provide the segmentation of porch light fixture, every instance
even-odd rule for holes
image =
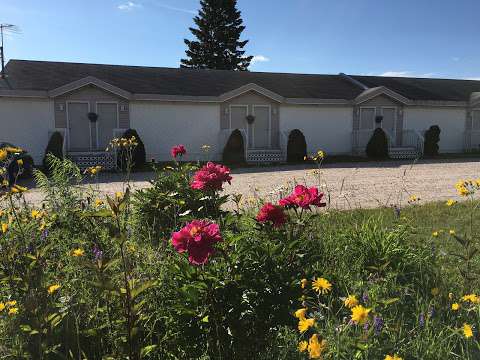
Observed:
[[[250,114],[251,115],[247,115],[246,118],[248,124],[252,124],[254,122],[255,118],[255,116],[254,116]]]

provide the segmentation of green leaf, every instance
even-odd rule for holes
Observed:
[[[159,346],[157,345],[150,345],[143,347],[140,352],[140,357],[143,358],[147,356]]]
[[[156,285],[156,281],[147,281],[143,283],[136,287],[131,290],[131,295],[132,299],[134,299],[143,292],[148,289],[155,285]]]

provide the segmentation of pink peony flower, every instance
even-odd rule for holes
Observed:
[[[279,201],[279,205],[283,206],[287,208],[294,208],[299,207],[305,209],[310,209],[310,206],[325,207],[326,203],[321,201],[325,193],[318,193],[318,188],[314,187],[308,188],[302,185],[297,185],[294,190],[293,193]]]
[[[213,162],[209,162],[194,174],[193,182],[191,184],[191,189],[204,190],[214,190],[214,191],[223,189],[223,183],[226,182],[231,183],[232,178],[230,175],[230,169],[222,165],[211,163]]]
[[[204,220],[195,220],[185,225],[180,231],[173,233],[171,241],[176,251],[180,253],[188,252],[188,259],[191,264],[198,265],[205,264],[208,260],[209,256],[213,254],[214,250],[213,246],[215,243],[223,241],[217,224]]]
[[[185,146],[180,144],[181,145],[177,145],[171,148],[171,155],[173,158],[177,158],[177,156],[182,156],[186,154],[186,150]]]
[[[280,227],[286,223],[287,217],[282,207],[274,205],[270,203],[266,203],[259,211],[256,218],[258,222],[264,223],[267,222],[271,222],[274,227]]]

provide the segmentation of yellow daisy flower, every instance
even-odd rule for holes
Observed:
[[[463,301],[466,302],[471,302],[473,304],[480,304],[480,297],[473,293],[472,294],[464,295],[462,298]]]
[[[451,305],[451,309],[454,311],[458,311],[460,309],[461,305],[458,303],[454,303]]]
[[[318,278],[314,280],[312,284],[312,288],[319,293],[324,294],[325,294],[331,291],[332,287],[332,285],[327,279],[323,278]]]
[[[454,235],[456,234],[455,230],[451,229],[450,231],[449,229],[449,234],[453,236]]]
[[[7,158],[8,154],[6,150],[2,149],[0,149],[0,161],[4,161]]]
[[[8,231],[9,225],[6,223],[2,223],[1,226],[2,233],[6,233]]]
[[[371,310],[371,309],[366,308],[361,305],[357,305],[351,309],[352,314],[351,315],[351,320],[357,324],[359,325],[363,325],[368,319],[369,314]]]
[[[473,330],[471,326],[465,323],[463,326],[463,331],[465,338],[469,339],[469,338],[473,337]]]
[[[355,295],[349,295],[344,301],[344,303],[345,307],[350,308],[350,309],[358,305],[360,303]]]
[[[450,199],[448,201],[447,199],[446,205],[450,207],[456,204],[457,202],[456,200]]]
[[[438,237],[439,236],[439,232],[438,231],[434,231],[432,234],[433,237]]]
[[[298,330],[302,333],[306,332],[309,328],[314,326],[315,324],[315,320],[313,319],[300,319],[299,323],[298,324]]]
[[[4,304],[8,307],[12,307],[16,306],[17,302],[16,300],[11,300],[13,301],[9,301]]]
[[[307,350],[308,346],[308,342],[306,341],[300,341],[298,345],[298,351],[301,352],[305,352]]]
[[[324,339],[320,342],[317,334],[313,334],[309,340],[308,348],[309,356],[310,359],[321,359],[323,353],[326,349],[328,345],[328,342]]]
[[[298,310],[294,313],[294,316],[300,320],[305,320],[306,316],[307,309],[306,308],[302,308]]]
[[[7,306],[3,303],[0,303],[0,312],[2,312],[6,307]]]
[[[55,293],[59,288],[60,290],[61,285],[57,284],[52,284],[54,285],[50,285],[47,290],[48,293],[51,294]]]
[[[403,360],[402,358],[395,354],[393,355],[386,355],[385,359],[383,360]]]
[[[80,257],[84,256],[85,252],[83,249],[78,248],[78,249],[73,250],[72,252],[72,256],[75,257]]]
[[[9,315],[14,315],[18,313],[18,308],[14,307],[13,307],[9,309],[8,314]]]

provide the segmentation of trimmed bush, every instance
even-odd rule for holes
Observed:
[[[47,157],[49,154],[59,159],[63,158],[63,137],[61,133],[57,131],[52,134],[48,143],[45,151],[45,155],[43,159],[43,165],[44,169],[48,172],[50,168],[50,165],[48,161],[47,162]]]
[[[427,156],[437,156],[439,151],[439,146],[438,144],[440,140],[440,135],[441,131],[438,125],[432,125],[425,133],[424,150],[424,154]]]
[[[146,152],[144,144],[140,138],[136,130],[132,129],[127,129],[122,137],[126,139],[130,139],[134,136],[138,144],[135,148],[133,152],[133,169],[137,169],[141,168],[145,165],[146,161]],[[121,160],[126,156],[120,151],[118,158],[120,168],[122,164],[127,164],[125,159]]]
[[[385,133],[382,128],[377,128],[374,132],[366,147],[366,153],[369,158],[376,159],[384,159],[388,158],[388,142],[387,137]]]
[[[287,162],[294,163],[303,161],[307,153],[307,146],[305,138],[303,134],[300,130],[296,129],[290,132],[287,145]]]
[[[227,142],[223,151],[223,162],[229,164],[240,164],[245,162],[245,150],[244,140],[242,135],[240,131],[236,128],[231,134]]]

